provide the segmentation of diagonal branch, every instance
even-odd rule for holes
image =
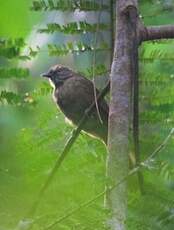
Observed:
[[[61,165],[63,161],[68,154],[71,148],[78,137],[81,131],[89,116],[95,107],[95,100],[91,105],[85,112],[82,118],[79,123],[78,127],[73,131],[72,135],[67,142],[62,152],[58,158],[50,174],[40,191],[37,197],[37,198],[33,204],[26,218],[27,219],[33,217],[35,213],[38,206],[39,205],[44,193],[49,186],[55,174]],[[97,101],[99,101],[106,95],[109,90],[110,86],[110,82],[108,82],[104,89],[99,94],[97,98]],[[33,226],[30,226],[30,230],[32,227]]]
[[[140,171],[142,168],[147,166],[150,161],[156,157],[167,144],[168,142],[174,134],[174,128],[172,128],[167,136],[161,144],[147,157],[144,161],[139,163],[139,165],[138,165],[131,170],[130,170],[128,174],[124,177],[117,183],[109,188],[108,188],[110,191],[116,188],[131,176]],[[106,188],[105,190],[98,194],[93,198],[90,200],[83,203],[76,208],[70,211],[66,214],[55,221],[43,229],[44,230],[48,230],[50,229],[70,216],[79,211],[83,208],[86,207],[90,206],[93,203],[98,199],[104,195],[105,195],[106,191]]]

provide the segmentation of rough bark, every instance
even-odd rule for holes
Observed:
[[[111,97],[109,119],[108,151],[107,168],[107,175],[109,184],[115,184],[127,175],[129,167],[128,164],[129,142],[128,140],[130,115],[131,79],[133,78],[131,68],[132,70],[132,52],[134,47],[134,43],[132,41],[133,33],[131,27],[131,15],[129,10],[137,7],[137,1],[121,0],[117,0],[116,9],[116,32],[115,43],[114,56],[111,71]],[[125,224],[127,208],[127,183],[125,182],[120,185],[116,188],[106,194],[106,203],[108,207],[112,212],[112,216],[108,223],[112,230],[121,230],[125,229]]]

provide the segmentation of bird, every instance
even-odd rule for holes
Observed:
[[[85,77],[79,73],[75,72],[68,67],[58,64],[53,66],[45,73],[41,74],[41,76],[48,78],[50,83],[53,88],[53,98],[56,103],[67,119],[68,118],[77,127],[85,112],[89,107],[95,100],[95,91],[97,96],[99,94],[99,90],[95,88],[93,82]],[[82,128],[86,133],[102,140],[107,146],[108,121],[109,107],[105,99],[98,100],[98,111],[96,105],[88,117]]]

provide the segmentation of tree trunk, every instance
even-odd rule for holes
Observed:
[[[131,127],[130,123],[133,124],[134,132],[134,146],[136,157],[136,164],[139,165],[139,155],[137,155],[139,151],[138,128],[138,45],[145,41],[168,38],[174,38],[174,26],[172,25],[145,27],[138,17],[137,4],[138,6],[137,0],[116,0],[116,27],[115,44],[113,61],[111,71],[111,97],[109,117],[108,148],[107,171],[108,183],[106,197],[106,205],[111,211],[111,217],[108,223],[112,230],[124,230],[127,210],[127,184],[126,180],[129,169],[128,163],[129,147],[129,127]],[[139,183],[142,191],[142,178],[140,173],[138,172]]]
[[[131,79],[133,79],[132,62],[132,54],[135,47],[134,41],[133,39],[135,35],[132,29],[132,17],[136,18],[137,16],[136,9],[137,5],[137,1],[121,0],[117,0],[116,9],[116,30],[115,43],[114,56],[111,71],[111,97],[109,117],[108,151],[107,168],[108,186],[106,196],[106,206],[110,209],[112,214],[111,218],[108,222],[112,230],[121,230],[125,229],[125,224],[127,208],[127,182],[122,183],[114,189],[109,190],[109,186],[115,185],[124,178],[125,178],[128,173],[129,167],[128,161],[129,149],[129,143],[128,139],[129,131],[129,126],[131,106]],[[134,9],[133,13],[132,15],[132,9]]]

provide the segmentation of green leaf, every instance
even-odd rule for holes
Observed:
[[[24,78],[28,77],[30,73],[29,70],[30,69],[24,68],[26,69],[22,68],[0,68],[0,79],[15,78]]]

